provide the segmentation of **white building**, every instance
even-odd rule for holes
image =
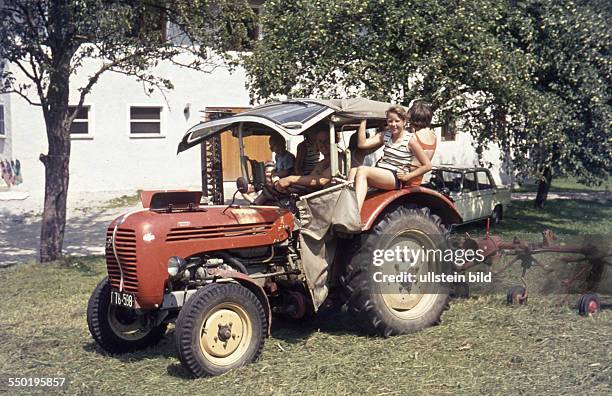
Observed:
[[[72,151],[70,163],[70,190],[75,191],[103,191],[192,187],[200,185],[200,150],[194,148],[176,156],[176,148],[186,130],[203,119],[202,111],[208,107],[249,107],[249,97],[245,85],[245,70],[238,69],[231,73],[225,68],[218,68],[208,74],[164,64],[157,71],[172,80],[175,88],[164,96],[158,92],[148,95],[141,84],[134,79],[120,74],[105,73],[85,100],[86,110],[76,120],[72,128]],[[24,191],[44,190],[44,166],[38,159],[40,154],[48,152],[44,119],[40,107],[32,106],[16,94],[2,94],[0,98],[0,159],[20,159],[24,184],[14,187]],[[433,163],[438,164],[476,164],[477,158],[470,135],[459,130],[456,134],[446,134],[443,139],[441,128],[437,128],[438,148]],[[485,155],[485,160],[492,162],[495,176],[500,181],[500,150],[493,146]],[[73,87],[81,86],[95,67],[85,67],[82,72],[71,81]],[[26,80],[15,70],[18,81]],[[77,99],[74,95],[71,103],[76,103]],[[289,146],[295,149],[296,141]]]
[[[186,130],[200,121],[206,108],[243,108],[249,106],[249,96],[245,86],[245,71],[239,67],[232,73],[223,66],[208,74],[182,68],[167,62],[161,64],[155,72],[171,80],[175,88],[171,92],[147,94],[142,84],[125,75],[107,72],[99,80],[85,100],[85,109],[74,122],[72,128],[72,149],[70,163],[70,191],[119,191],[145,189],[193,188],[201,185],[201,167],[200,150],[194,148],[176,156],[176,148]],[[20,159],[23,183],[11,188],[28,192],[44,191],[44,166],[39,160],[39,155],[47,152],[47,137],[41,108],[29,104],[17,94],[1,94],[0,99],[0,160]],[[444,133],[438,128],[438,147],[433,164],[476,164],[477,158],[470,135],[459,130],[456,134]],[[79,74],[71,78],[71,103],[77,104],[76,89],[85,85],[87,79],[99,66],[96,60],[84,65]],[[484,157],[493,164],[493,173],[498,181],[509,182],[500,177],[500,150],[493,146]],[[16,78],[17,83],[30,83],[17,67],[6,65]],[[290,149],[295,150],[297,142],[290,142]]]
[[[144,188],[172,188],[200,185],[200,151],[194,148],[176,156],[177,146],[186,130],[201,120],[203,111],[207,106],[228,107],[246,107],[249,103],[248,93],[244,87],[245,76],[241,69],[231,74],[224,68],[217,68],[211,75],[164,64],[157,71],[171,78],[175,89],[162,95],[159,91],[148,96],[142,85],[132,78],[116,73],[105,73],[85,100],[86,110],[78,117],[73,126],[70,166],[70,189],[74,191],[126,190]],[[32,191],[44,189],[44,167],[37,157],[47,151],[46,129],[41,108],[30,105],[16,94],[0,95],[0,118],[3,122],[4,133],[0,138],[0,158],[15,158],[21,161],[23,184],[17,186],[20,190]],[[86,78],[95,70],[94,64],[85,66],[81,73],[70,81],[73,88],[83,86]],[[16,70],[12,70],[19,81],[27,81]],[[77,103],[76,91],[72,89],[71,103]]]

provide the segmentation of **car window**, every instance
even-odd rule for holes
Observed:
[[[478,171],[477,174],[478,186],[479,190],[484,190],[493,188],[493,185],[486,171]]]
[[[468,172],[464,174],[463,187],[463,191],[478,191],[478,190],[475,173],[473,172]]]
[[[459,172],[442,171],[442,178],[444,182],[444,187],[448,188],[452,192],[460,192],[461,188],[462,174]]]

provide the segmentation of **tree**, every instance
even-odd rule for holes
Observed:
[[[498,143],[504,151],[513,152],[515,168],[524,173],[550,180],[553,174],[573,174],[589,181],[601,180],[610,173],[612,148],[609,137],[610,101],[609,20],[609,7],[596,7],[594,2],[565,2],[562,6],[551,0],[504,1],[472,0],[458,2],[451,0],[392,1],[353,0],[312,1],[268,0],[263,21],[264,39],[255,44],[253,53],[244,60],[249,78],[249,86],[253,101],[280,95],[297,96],[338,96],[360,94],[376,99],[394,101],[406,104],[417,97],[430,101],[442,120],[462,119],[465,130],[474,136],[479,154],[491,142]]]
[[[66,201],[69,182],[70,139],[69,128],[88,95],[103,73],[114,72],[132,76],[142,81],[150,89],[172,89],[172,84],[168,79],[156,76],[149,70],[165,59],[179,64],[178,55],[189,53],[191,61],[180,63],[183,66],[205,71],[215,66],[213,55],[248,45],[247,29],[253,15],[246,1],[216,0],[184,0],[180,2],[165,0],[4,0],[0,6],[0,60],[6,60],[29,80],[29,84],[19,83],[11,69],[0,74],[0,92],[18,94],[31,104],[42,108],[48,141],[48,153],[39,156],[45,167],[45,197],[41,231],[40,262],[55,260],[61,255],[66,217]],[[70,77],[79,71],[85,62],[99,62],[98,70],[89,77],[87,83],[77,89],[79,99],[75,109],[69,109]],[[173,28],[167,38],[165,27],[169,22]]]
[[[610,61],[610,4],[598,1],[556,2],[552,1],[536,2],[517,2],[510,15],[510,36],[514,44],[529,53],[533,60],[526,100],[518,105],[517,112],[524,114],[523,126],[515,131],[515,141],[530,141],[529,159],[517,158],[517,162],[523,160],[522,169],[533,167],[540,180],[535,206],[539,208],[543,207],[553,176],[572,175],[588,185],[607,179],[612,167],[612,139],[610,127],[612,121],[611,102],[611,89],[612,65]]]

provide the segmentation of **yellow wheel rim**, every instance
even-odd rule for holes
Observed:
[[[432,293],[433,284],[425,285],[418,280],[421,275],[425,276],[432,266],[422,257],[420,260],[387,262],[380,268],[385,275],[398,275],[402,273],[411,273],[418,281],[414,282],[386,282],[379,283],[381,297],[388,309],[396,316],[402,319],[415,319],[429,311],[430,307],[436,300],[436,295]],[[425,248],[429,249],[435,245],[427,235],[417,230],[405,230],[394,235],[385,249],[395,250],[399,246],[402,252],[405,246],[409,252],[423,250],[421,241],[426,241]]]
[[[214,364],[221,366],[226,366],[234,364],[238,361],[246,354],[252,339],[253,331],[253,326],[248,314],[240,305],[233,303],[223,303],[214,307],[207,315],[202,324],[200,334],[200,343],[201,351],[208,360]]]

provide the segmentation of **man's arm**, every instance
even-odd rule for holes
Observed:
[[[289,169],[285,169],[281,170],[280,171],[276,173],[276,176],[283,178],[290,175],[292,172],[293,168]]]
[[[299,176],[295,175],[286,177],[279,180],[275,185],[278,190],[283,191],[292,185],[299,185],[309,187],[314,187],[323,186],[327,184],[331,181],[331,169],[328,165],[328,167],[324,169],[320,169],[315,168],[311,174],[306,176]]]

